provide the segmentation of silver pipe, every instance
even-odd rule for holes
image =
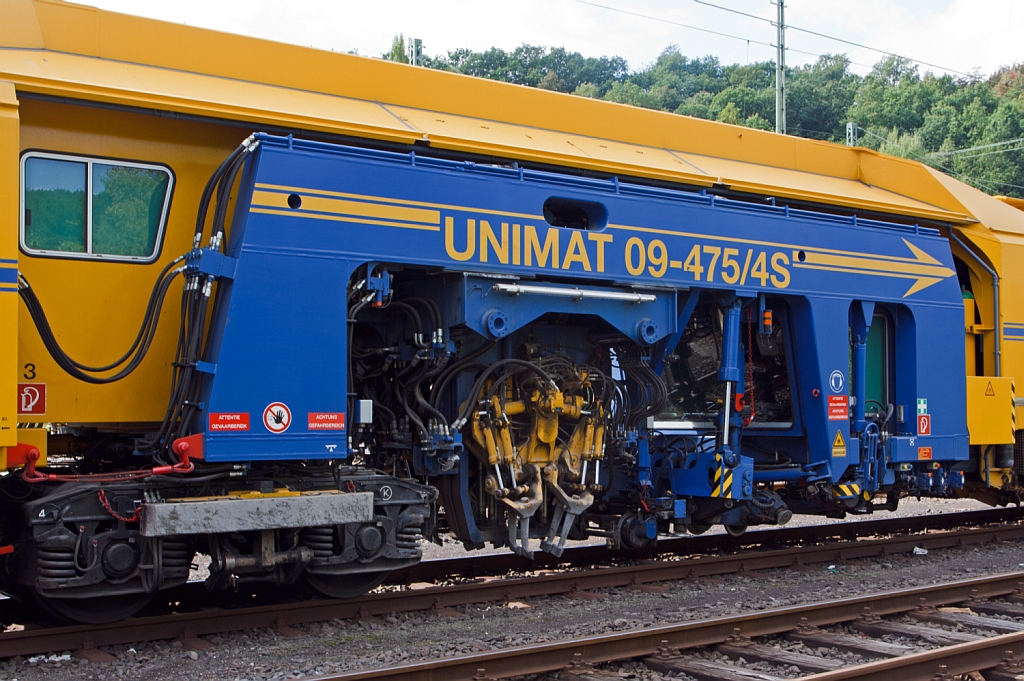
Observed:
[[[576,300],[589,299],[623,301],[636,303],[647,302],[653,302],[657,301],[657,296],[653,294],[631,293],[595,290],[576,288],[564,288],[558,287],[499,283],[492,287],[494,291],[509,293],[513,295],[530,294],[572,298]]]
[[[729,426],[730,418],[731,396],[732,382],[726,380],[725,405],[725,416],[723,424],[723,440],[722,447],[724,448],[729,446]]]

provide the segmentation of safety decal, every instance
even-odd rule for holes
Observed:
[[[918,460],[932,460],[932,447],[918,447]]]
[[[931,435],[931,417],[927,414],[919,414],[917,417],[917,426],[918,436],[927,436]]]
[[[828,420],[848,420],[849,416],[849,403],[847,395],[830,395],[828,398]]]
[[[833,495],[839,497],[857,497],[860,493],[860,486],[857,484],[838,484],[833,489]]]
[[[249,431],[250,427],[250,414],[247,412],[232,412],[228,413],[209,413],[208,431]]]
[[[841,458],[847,456],[847,451],[846,444],[841,431],[837,431],[832,444],[832,458]]]
[[[18,408],[17,413],[20,415],[42,415],[46,413],[46,383],[18,383]]]
[[[308,430],[345,430],[345,412],[308,412]]]
[[[277,434],[285,432],[289,427],[291,423],[292,417],[290,410],[284,403],[278,402],[273,402],[266,407],[263,414],[263,421],[266,428],[273,433]]]
[[[841,393],[845,387],[845,376],[841,370],[835,370],[830,374],[829,381],[829,386],[833,393]]]
[[[713,486],[711,493],[711,498],[732,498],[733,471],[724,466],[723,460],[721,454],[716,454],[715,458],[719,465],[715,471]]]
[[[924,415],[928,414],[928,400],[925,398],[917,398],[917,415]]]
[[[985,396],[995,396],[995,392],[993,384],[991,381],[989,381],[986,388],[985,392]]]

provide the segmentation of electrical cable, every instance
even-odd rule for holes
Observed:
[[[578,3],[659,22],[742,41],[748,43],[752,43],[776,49],[774,44],[717,31],[640,13],[591,2],[587,0],[576,0]],[[805,51],[790,47],[786,47],[787,52],[802,54],[814,57],[820,57],[825,55]],[[849,63],[868,68],[873,66],[850,61]]]
[[[903,56],[893,52],[876,48],[852,41],[796,26],[787,23],[784,28],[813,35],[853,46],[887,55],[899,57],[920,64],[933,67],[945,71],[970,78],[971,74],[924,61]],[[691,0],[695,3],[765,22],[775,26],[777,22],[767,18],[709,2],[705,0]]]

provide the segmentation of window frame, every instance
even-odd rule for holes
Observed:
[[[173,169],[164,164],[128,160],[106,157],[35,150],[28,150],[22,153],[19,165],[19,247],[25,254],[35,257],[145,264],[156,262],[160,257],[176,179]],[[91,252],[93,233],[93,168],[95,164],[120,166],[165,172],[168,180],[152,253],[146,256],[111,255]],[[44,250],[29,248],[26,243],[26,163],[33,158],[73,162],[86,164],[86,252]]]

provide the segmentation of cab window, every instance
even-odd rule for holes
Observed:
[[[174,179],[169,169],[159,165],[33,152],[22,157],[22,187],[21,246],[28,253],[37,255],[142,262],[154,261],[158,255]]]

